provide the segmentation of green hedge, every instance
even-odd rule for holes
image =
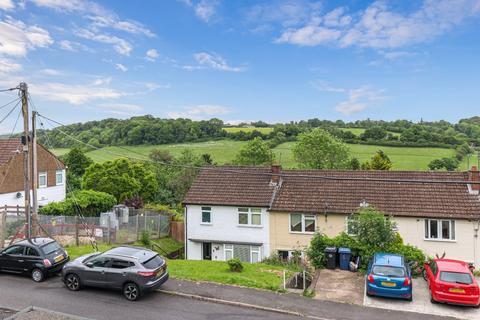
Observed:
[[[80,213],[84,216],[99,216],[101,212],[106,212],[112,209],[113,206],[117,204],[115,197],[107,193],[90,190],[80,190],[68,194],[66,200],[59,202],[53,202],[39,209],[39,214],[45,215],[68,216],[74,216]]]

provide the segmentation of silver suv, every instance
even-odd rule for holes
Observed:
[[[80,290],[84,286],[90,286],[117,289],[121,289],[125,298],[131,301],[137,300],[141,295],[150,290],[157,288],[167,281],[169,277],[166,261],[155,252],[144,248],[127,246],[122,246],[114,248],[103,253],[96,253],[82,256],[68,263],[63,267],[62,274],[64,283],[69,290],[76,291]]]

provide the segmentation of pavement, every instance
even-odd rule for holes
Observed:
[[[206,319],[299,319],[298,314],[317,320],[358,320],[362,319],[377,320],[402,320],[415,319],[421,320],[452,319],[423,314],[364,307],[355,305],[311,299],[288,293],[282,294],[268,291],[200,282],[171,279],[162,287],[161,291],[147,295],[137,302],[129,302],[123,298],[121,292],[88,288],[77,292],[68,291],[57,276],[41,283],[35,283],[25,277],[0,274],[0,307],[18,310],[33,306],[89,318],[100,319]]]

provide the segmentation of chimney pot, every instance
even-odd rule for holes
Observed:
[[[280,181],[280,176],[282,169],[281,165],[277,164],[272,164],[271,167],[271,172],[272,174],[270,183],[273,185],[278,185],[278,184]]]
[[[476,182],[477,182],[477,184],[474,184],[471,185],[471,189],[480,192],[480,184],[479,185],[478,183],[480,183],[480,172],[478,170],[477,166],[472,166],[470,172],[469,170],[468,178],[469,176],[469,181]]]

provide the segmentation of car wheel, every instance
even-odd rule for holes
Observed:
[[[123,294],[126,299],[130,301],[134,301],[138,299],[140,296],[140,291],[138,285],[137,285],[134,283],[126,283],[123,289]]]
[[[37,282],[41,282],[43,281],[45,277],[44,273],[40,269],[36,268],[32,270],[31,277],[33,281]]]
[[[423,279],[426,281],[427,281],[427,273],[426,269],[423,269],[422,274]]]
[[[413,295],[411,296],[405,300],[408,300],[406,301],[412,302],[413,300]]]
[[[430,300],[432,304],[438,304],[438,301],[435,300],[431,294],[430,296]]]
[[[80,278],[75,274],[68,274],[65,279],[65,284],[68,289],[72,291],[77,291],[81,289],[81,287]]]

